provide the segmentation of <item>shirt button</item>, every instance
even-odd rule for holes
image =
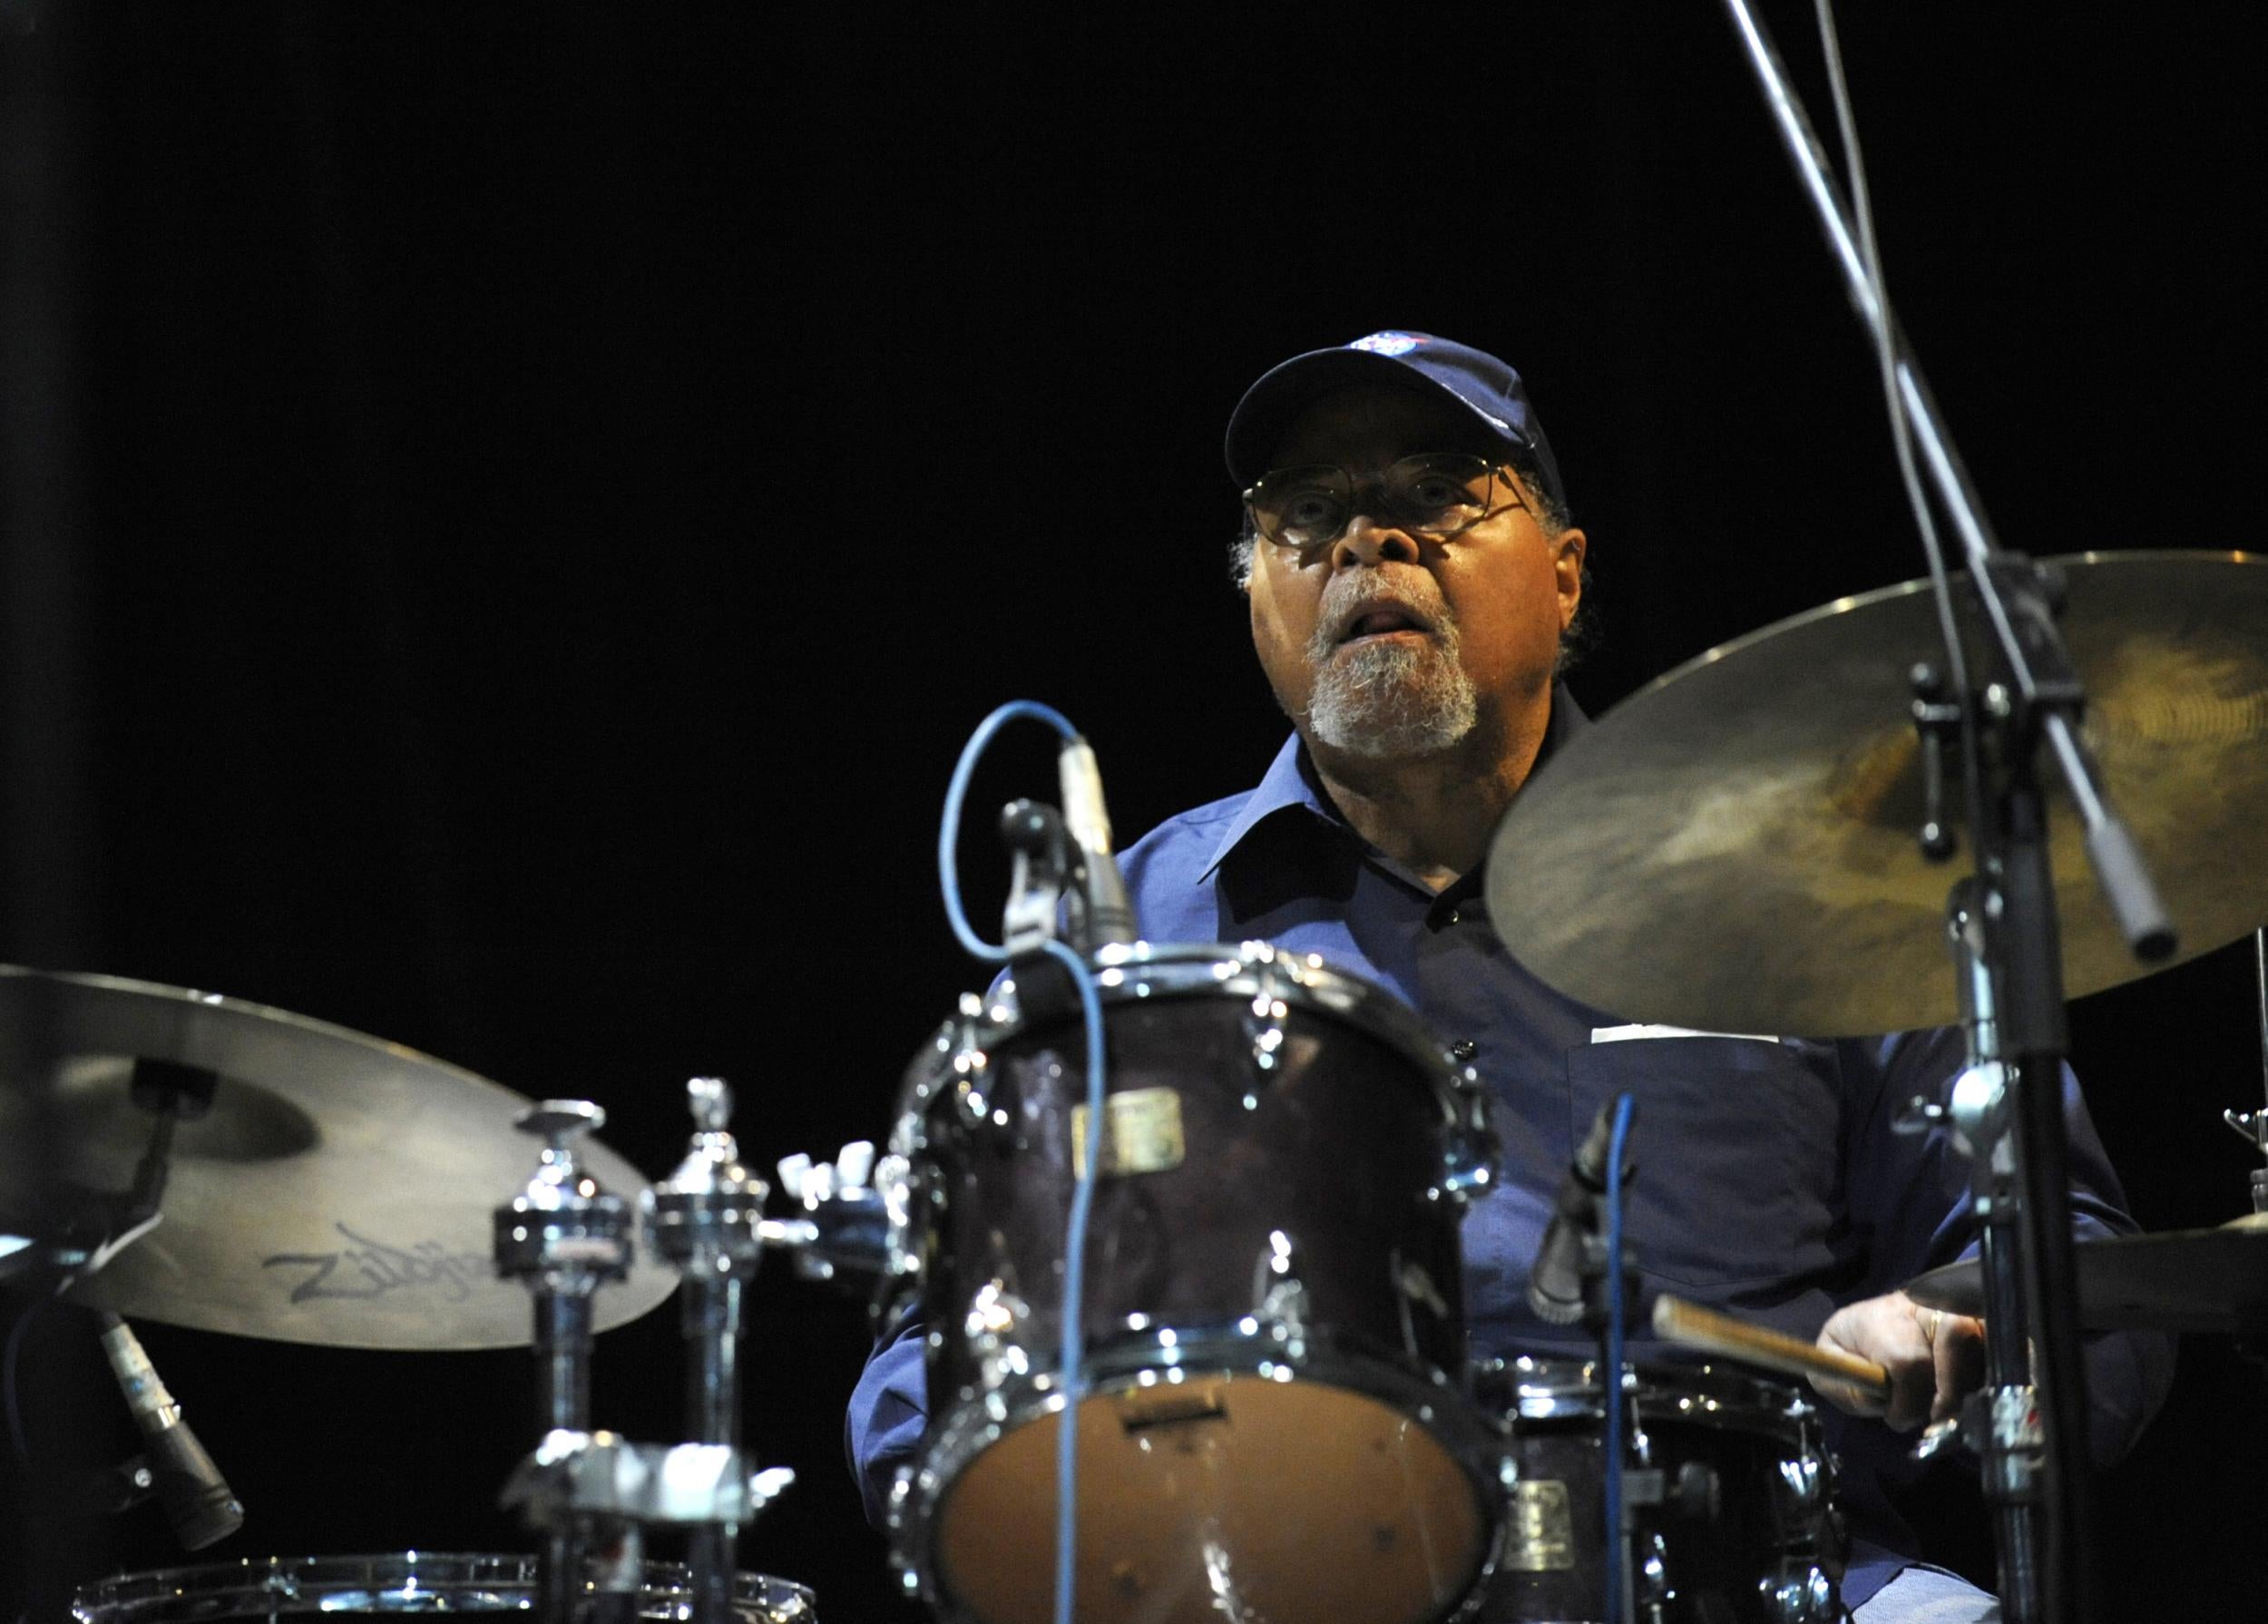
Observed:
[[[1469,1039],[1457,1041],[1449,1051],[1451,1058],[1458,1063],[1469,1063],[1478,1053],[1478,1045],[1476,1042]]]
[[[1461,908],[1452,908],[1447,915],[1446,923],[1452,926],[1461,924],[1463,916]]]

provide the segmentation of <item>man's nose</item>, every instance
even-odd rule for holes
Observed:
[[[1370,514],[1359,511],[1351,516],[1346,528],[1332,545],[1331,562],[1334,571],[1361,565],[1375,565],[1383,562],[1419,563],[1422,555],[1414,537],[1395,523],[1376,522]]]

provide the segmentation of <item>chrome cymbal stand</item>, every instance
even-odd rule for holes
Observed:
[[[2254,933],[2256,985],[2261,1037],[2263,1095],[2268,1098],[2268,928]],[[2262,1108],[2248,1111],[2225,1110],[2223,1114],[2229,1126],[2263,1156],[2268,1156],[2268,1103]],[[2268,1166],[2253,1169],[2250,1180],[2251,1206],[2255,1214],[2268,1214]]]
[[[1983,1488],[1992,1509],[1999,1557],[1999,1591],[2006,1624],[2037,1624],[2042,1615],[2037,1521],[2044,1439],[2031,1368],[2029,1319],[2021,1271],[2023,1189],[2008,1063],[2003,1059],[1993,981],[1985,954],[1984,923],[1977,905],[1978,885],[1973,876],[1956,883],[1948,907],[1948,943],[1960,984],[1968,1065],[1954,1081],[1945,1110],[1954,1145],[1972,1160],[1971,1198],[1981,1239],[1987,1365],[1986,1386],[1966,1404],[1958,1428],[1981,1459]],[[1928,1439],[1918,1453],[1934,1452],[1942,1435]]]
[[[494,1253],[499,1276],[522,1279],[533,1295],[537,1368],[539,1446],[556,1433],[583,1434],[589,1431],[594,1296],[600,1286],[624,1278],[632,1257],[633,1214],[624,1199],[605,1191],[575,1163],[573,1141],[604,1124],[604,1110],[587,1101],[552,1100],[523,1112],[514,1127],[545,1141],[538,1167],[525,1188],[494,1212]],[[590,1519],[565,1515],[545,1525],[539,1573],[539,1616],[543,1624],[572,1624],[592,1541]],[[640,1581],[640,1541],[636,1524],[624,1524],[624,1541],[598,1585],[602,1593],[635,1600]]]
[[[741,1416],[740,1349],[745,1289],[758,1269],[765,1243],[762,1211],[769,1192],[766,1182],[741,1164],[735,1137],[727,1130],[734,1103],[728,1085],[717,1078],[695,1077],[686,1084],[696,1128],[689,1151],[670,1178],[642,1197],[650,1246],[655,1257],[682,1273],[683,1330],[689,1356],[687,1374],[688,1430],[693,1443],[738,1447]],[[738,1523],[705,1521],[690,1529],[688,1549],[693,1624],[727,1624],[730,1618]]]

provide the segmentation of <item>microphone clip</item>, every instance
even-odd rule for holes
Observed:
[[[1000,836],[1012,859],[1011,883],[1003,912],[1003,943],[1012,961],[1041,954],[1046,943],[1058,938],[1063,918],[1066,897],[1074,878],[1073,849],[1061,813],[1052,805],[1020,798],[1004,806],[1000,816]]]
[[[1604,1219],[1608,1187],[1613,1107],[1602,1107],[1562,1179],[1527,1284],[1529,1308],[1548,1325],[1579,1326],[1594,1333],[1603,1330],[1610,1318],[1609,1261]],[[1639,1292],[1639,1271],[1627,1235],[1622,1248],[1625,1301],[1636,1301]],[[1620,1182],[1626,1194],[1636,1176],[1636,1164],[1626,1155]]]

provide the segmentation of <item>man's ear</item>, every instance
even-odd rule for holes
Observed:
[[[1551,539],[1555,551],[1553,561],[1556,586],[1560,603],[1562,628],[1571,623],[1579,606],[1582,584],[1582,572],[1588,544],[1587,535],[1580,529],[1569,528]]]

